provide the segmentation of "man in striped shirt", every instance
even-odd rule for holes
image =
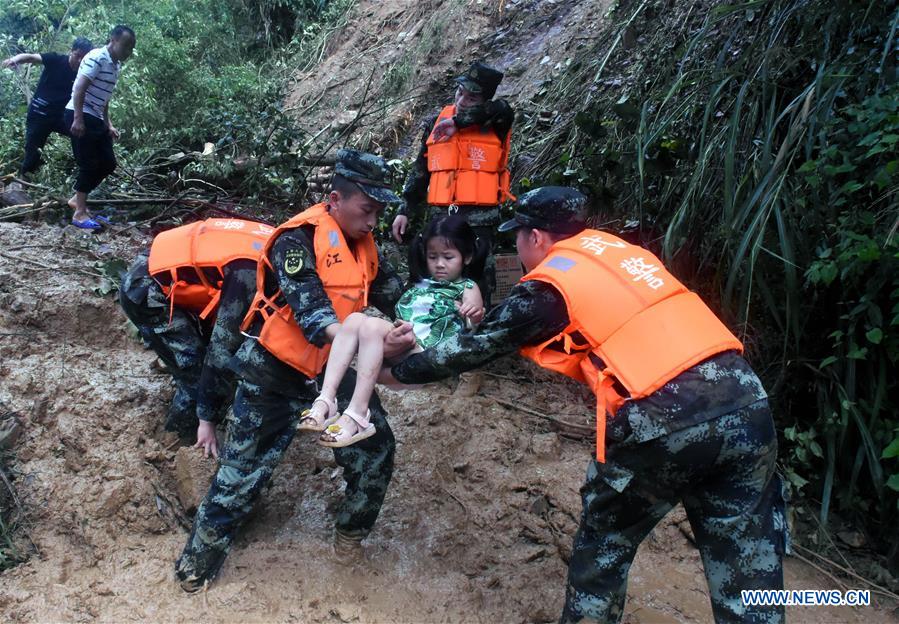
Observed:
[[[118,25],[111,31],[109,41],[106,46],[92,50],[82,59],[72,91],[72,96],[66,107],[66,122],[70,127],[72,146],[78,169],[73,196],[67,203],[74,211],[72,221],[73,225],[86,229],[96,230],[102,227],[98,221],[92,218],[87,209],[87,195],[115,169],[116,162],[111,142],[120,136],[109,119],[108,105],[119,74],[121,63],[131,56],[136,40],[134,32],[129,26]]]

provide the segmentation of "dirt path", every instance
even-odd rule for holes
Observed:
[[[13,467],[17,489],[31,512],[31,534],[41,554],[0,576],[0,618],[4,621],[124,621],[497,622],[548,622],[556,619],[561,607],[567,559],[579,509],[578,491],[590,452],[590,443],[561,438],[538,419],[497,405],[488,395],[538,408],[560,400],[567,418],[588,422],[589,398],[580,388],[549,382],[554,378],[509,359],[489,370],[476,396],[446,384],[384,397],[399,444],[395,477],[376,530],[366,543],[367,563],[352,570],[336,564],[330,552],[331,509],[339,499],[340,478],[330,453],[299,436],[216,582],[205,594],[186,596],[173,581],[172,564],[186,537],[174,516],[174,448],[167,449],[159,427],[172,391],[166,377],[151,367],[155,359],[134,340],[112,298],[96,296],[95,257],[130,256],[140,243],[53,227],[0,224],[0,401],[21,414],[27,423]],[[673,514],[642,547],[632,571],[626,622],[708,622],[711,617],[698,555],[678,527],[681,516]],[[791,610],[794,622],[890,622],[891,605],[879,608]],[[792,559],[786,564],[789,588],[830,588],[833,583]]]

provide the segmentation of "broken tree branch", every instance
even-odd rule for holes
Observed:
[[[541,419],[549,421],[570,432],[588,438],[593,436],[595,432],[593,428],[589,426],[573,423],[541,413],[503,399],[489,395],[483,395],[488,398],[505,407],[523,412]]]
[[[0,256],[16,262],[22,262],[28,264],[47,270],[64,271],[80,273],[92,277],[103,277],[102,274],[75,267],[57,266],[48,265],[37,261],[5,253],[0,251]]]
[[[800,550],[837,569],[858,581],[859,581],[872,588],[872,592],[899,601],[899,595],[882,586],[875,583],[848,569],[817,553],[794,542],[792,548]],[[834,581],[845,587],[845,585],[838,580],[830,573],[797,553],[793,553],[794,556],[816,569],[820,571]]]

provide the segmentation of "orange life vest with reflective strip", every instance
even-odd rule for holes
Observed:
[[[150,251],[148,265],[149,273],[159,284],[170,301],[170,316],[176,306],[198,314],[204,320],[215,311],[220,297],[224,266],[237,259],[257,260],[274,228],[257,222],[235,219],[213,218],[178,227],[161,233],[154,238]]]
[[[430,175],[428,191],[428,204],[438,206],[460,205],[477,206],[495,206],[509,199],[516,199],[510,193],[510,175],[507,167],[508,163],[511,129],[503,142],[491,128],[483,129],[477,125],[459,129],[449,140],[434,142],[433,130],[427,141],[427,164]],[[445,106],[438,117],[437,123],[454,116],[455,106]]]
[[[315,227],[313,242],[317,273],[339,321],[343,322],[351,313],[362,311],[367,304],[369,287],[378,270],[378,253],[372,234],[356,241],[352,251],[338,224],[329,213],[325,203],[320,203],[295,216],[277,228],[259,258],[257,268],[257,292],[241,327],[246,332],[258,316],[264,321],[257,340],[263,347],[279,359],[310,378],[317,376],[323,369],[330,350],[330,344],[318,347],[310,343],[297,323],[292,308],[282,300],[280,288],[267,295],[266,290],[267,277],[275,279],[268,252],[280,233],[309,224]]]
[[[645,398],[682,372],[718,353],[730,350],[743,351],[742,344],[694,292],[690,291],[667,271],[659,259],[646,250],[605,232],[586,230],[579,234],[554,244],[546,258],[521,280],[539,280],[553,285],[564,296],[570,320],[569,326],[557,336],[539,345],[521,349],[521,354],[545,368],[559,372],[589,385],[597,397],[597,460],[605,460],[605,426],[606,412],[613,416],[626,399],[616,391],[616,381],[626,392],[628,401]]]

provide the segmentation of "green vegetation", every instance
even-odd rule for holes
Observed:
[[[620,3],[596,46],[572,62],[569,72],[547,85],[539,102],[547,111],[569,109],[567,116],[548,130],[517,133],[533,140],[516,148],[536,155],[523,172],[522,187],[549,182],[580,185],[602,200],[602,218],[626,222],[634,237],[663,254],[678,273],[720,307],[741,330],[751,359],[765,378],[783,435],[782,466],[794,490],[820,509],[819,518],[824,527],[838,514],[867,528],[870,541],[895,562],[899,497],[899,378],[895,373],[899,350],[899,159],[899,86],[897,82],[897,9],[895,3],[875,1],[761,0],[731,5],[708,1],[671,8],[669,3],[644,0]],[[537,115],[526,123],[536,128],[541,120]]]
[[[122,167],[109,184],[125,187],[134,182],[135,169],[180,152],[203,151],[205,143],[214,143],[216,156],[195,164],[189,174],[215,182],[235,184],[239,193],[278,198],[289,198],[296,192],[294,171],[302,154],[303,134],[281,110],[284,92],[298,63],[313,64],[319,58],[328,33],[343,18],[351,2],[347,0],[262,0],[191,1],[77,2],[65,3],[52,0],[9,0],[0,9],[0,45],[5,56],[22,51],[65,51],[75,35],[87,36],[98,45],[105,43],[108,30],[117,23],[131,24],[138,38],[134,56],[127,62],[111,105],[111,117],[123,135],[116,152]],[[22,69],[12,81],[5,75],[0,83],[0,162],[6,171],[14,168],[22,154],[25,106],[22,88],[33,87],[40,70],[37,66],[26,77]],[[45,154],[51,165],[43,168],[39,181],[55,188],[65,187],[65,173],[72,170],[68,142],[55,136]],[[255,165],[233,177],[235,159]]]

